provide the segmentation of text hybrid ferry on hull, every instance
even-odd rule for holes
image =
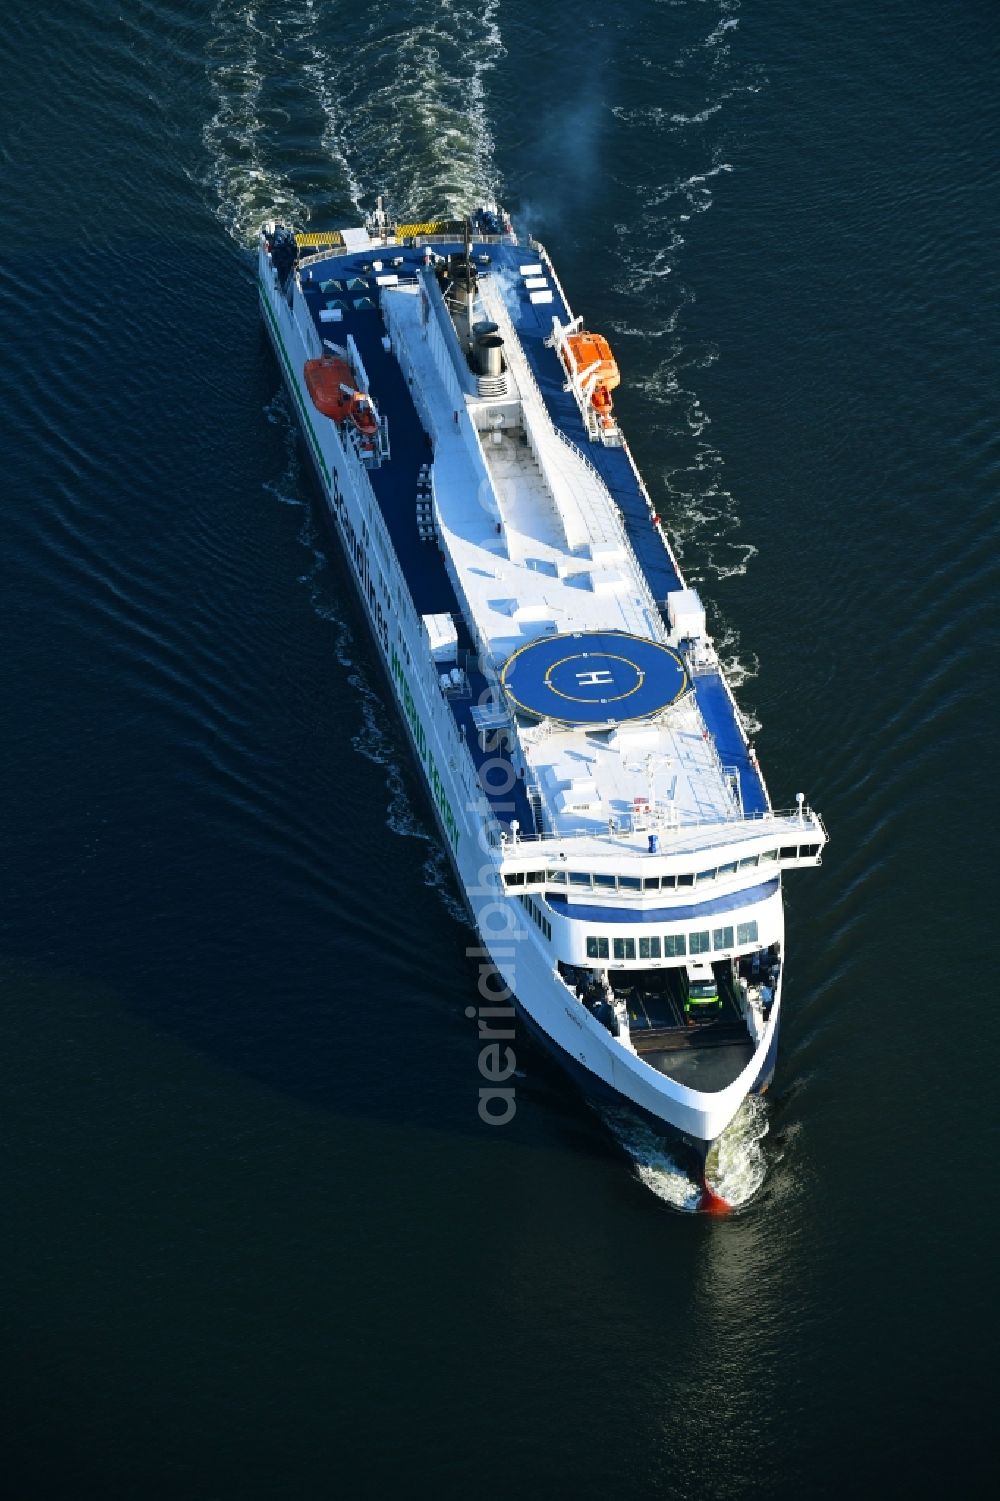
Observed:
[[[800,794],[794,809],[775,811],[709,634],[700,596],[686,585],[615,417],[618,367],[607,341],[574,317],[544,247],[515,233],[506,215],[491,203],[465,221],[391,225],[380,204],[367,226],[317,235],[268,224],[259,241],[259,290],[266,325],[461,886],[484,948],[527,1024],[590,1093],[626,1101],[680,1145],[703,1179],[708,1151],[750,1092],[764,1090],[774,1070],[783,990],[783,873],[818,863],[828,835]]]

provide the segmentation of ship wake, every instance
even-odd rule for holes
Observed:
[[[677,1154],[657,1131],[624,1106],[602,1105],[597,1110],[610,1133],[631,1161],[638,1180],[654,1195],[675,1210],[694,1214],[705,1206],[702,1182],[692,1177]],[[747,1098],[709,1156],[707,1179],[713,1194],[734,1211],[743,1208],[756,1196],[765,1181],[767,1165],[763,1143],[769,1129],[767,1109],[762,1097],[752,1095]]]
[[[216,0],[207,52],[207,70],[215,108],[202,133],[207,160],[204,181],[228,230],[243,244],[252,245],[261,223],[272,216],[303,226],[311,222],[325,227],[348,219],[357,222],[381,192],[393,211],[408,218],[462,212],[495,192],[494,142],[488,119],[488,79],[503,51],[496,0],[471,9],[451,0],[430,0],[401,25],[399,8],[381,0],[354,10],[331,9],[314,0]]]

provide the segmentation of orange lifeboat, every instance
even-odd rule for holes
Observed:
[[[620,373],[607,340],[601,335],[586,331],[580,331],[565,338],[563,345],[564,359],[571,376],[592,386],[590,400],[601,421],[609,422],[613,404],[610,392],[620,385]]]
[[[377,436],[378,422],[370,397],[357,389],[352,369],[345,359],[335,356],[325,356],[305,362],[304,370],[305,380],[313,403],[318,410],[340,425],[350,422],[362,437],[369,440]]]

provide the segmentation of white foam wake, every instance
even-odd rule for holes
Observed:
[[[673,1208],[685,1212],[696,1212],[703,1194],[701,1184],[692,1179],[681,1161],[654,1127],[644,1122],[626,1107],[601,1106],[598,1112],[612,1135],[631,1160],[637,1177],[650,1192]],[[758,1193],[766,1176],[767,1164],[763,1144],[769,1128],[766,1105],[760,1096],[750,1095],[745,1101],[710,1155],[708,1177],[713,1189],[735,1210],[742,1208]]]
[[[216,106],[201,135],[208,159],[204,182],[216,199],[218,215],[233,235],[245,243],[251,243],[264,219],[272,217],[300,223],[306,216],[306,207],[268,150],[262,102],[267,74],[277,68],[276,37],[266,14],[266,5],[251,0],[216,0],[210,19],[210,39],[207,49],[207,71]]]
[[[478,10],[449,0],[433,0],[407,13],[407,25],[399,27],[399,5],[379,0],[363,9],[364,23],[353,39],[348,59],[340,39],[330,44],[316,34],[311,77],[318,85],[329,128],[351,175],[356,197],[369,201],[381,191],[397,214],[418,216],[465,210],[495,189],[494,144],[488,121],[486,80],[503,51],[497,16],[499,0],[490,0]]]
[[[764,1097],[751,1095],[746,1098],[736,1116],[719,1139],[713,1161],[710,1156],[708,1176],[713,1189],[734,1209],[742,1208],[758,1193],[766,1177],[767,1163],[763,1142],[769,1131],[769,1117]]]
[[[298,225],[359,220],[380,192],[401,217],[459,213],[495,192],[494,143],[488,120],[488,76],[504,51],[498,21],[499,0],[487,0],[479,9],[450,0],[433,0],[404,11],[387,0],[372,0],[364,7],[331,10],[309,0],[215,0],[207,65],[216,107],[202,134],[208,160],[205,181],[217,201],[219,216],[238,240],[250,244],[265,218],[280,217]]]

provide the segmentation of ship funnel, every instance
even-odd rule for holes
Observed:
[[[476,351],[479,371],[482,375],[494,378],[500,377],[503,371],[503,339],[496,332],[480,333],[477,340]]]

